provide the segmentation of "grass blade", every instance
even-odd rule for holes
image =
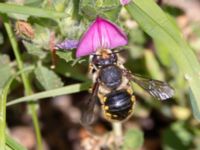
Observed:
[[[46,10],[41,8],[37,8],[26,6],[24,6],[13,4],[0,3],[0,12],[3,13],[8,13],[6,14],[13,13],[27,15],[41,17],[53,19],[58,19],[62,17],[66,17],[67,15],[67,14],[60,12],[58,12],[50,10]]]
[[[29,67],[31,68],[27,68],[19,72],[10,78],[6,83],[4,87],[0,93],[1,94],[0,99],[0,140],[1,138],[0,143],[0,150],[1,150],[5,149],[6,139],[5,135],[6,127],[6,105],[7,97],[9,90],[11,84],[15,77],[22,73],[23,72],[28,71],[33,69],[33,67]]]
[[[11,23],[7,16],[8,15],[3,14],[3,20],[5,28],[9,38],[9,40],[11,43],[11,44],[14,54],[16,58],[17,65],[19,70],[23,70],[24,68],[24,64],[22,60],[21,54],[19,49],[17,41],[14,35],[13,31],[11,27]],[[38,118],[37,115],[37,110],[36,112],[37,107],[35,106],[38,104],[33,103],[29,102],[31,103],[28,103],[28,110],[30,111],[33,122],[34,127],[36,135],[37,144],[37,148],[38,150],[42,150],[42,140],[40,131]],[[31,84],[28,78],[27,74],[26,74],[22,72],[21,74],[21,78],[24,86],[25,94],[26,95],[31,95],[32,93],[32,89]]]
[[[26,150],[26,148],[25,148],[18,143],[10,137],[8,136],[6,136],[6,150],[8,149],[11,150],[9,149],[14,150]]]
[[[90,82],[86,82],[88,83],[76,84],[71,85],[56,89],[43,92],[41,92],[28,96],[23,97],[18,99],[12,100],[12,101],[7,103],[7,106],[9,106],[20,103],[25,102],[32,101],[32,99],[38,100],[44,98],[53,97],[66,94],[70,94],[79,92],[88,90],[91,85],[91,83]]]
[[[0,140],[1,138],[0,143],[0,149],[3,150],[5,149],[5,142],[6,144],[5,140],[6,142],[5,138],[6,124],[6,105],[7,95],[9,91],[10,83],[11,85],[12,80],[9,80],[5,85],[5,86],[0,93],[1,94],[0,99]]]
[[[132,17],[136,20],[146,33],[150,35],[153,39],[162,44],[166,47],[172,57],[173,57],[179,68],[185,76],[186,80],[190,87],[195,98],[194,97],[195,102],[193,103],[198,104],[196,108],[191,107],[198,110],[193,111],[196,118],[200,120],[200,103],[199,99],[200,95],[200,77],[199,79],[200,71],[200,66],[198,61],[192,50],[185,41],[182,37],[179,31],[176,27],[170,20],[166,14],[159,8],[153,0],[134,0],[134,2],[130,3],[131,4],[125,6],[126,9]]]

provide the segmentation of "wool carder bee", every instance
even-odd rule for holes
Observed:
[[[108,49],[100,49],[94,54],[90,57],[91,62],[89,68],[92,79],[94,84],[93,85],[91,95],[87,103],[87,109],[83,112],[82,117],[82,123],[86,125],[91,125],[95,117],[94,112],[94,108],[96,103],[99,99],[105,118],[110,121],[123,121],[130,117],[133,112],[133,107],[135,103],[135,97],[133,94],[133,90],[131,86],[131,81],[137,84],[155,98],[159,100],[164,100],[168,99],[174,95],[174,91],[170,85],[165,82],[160,81],[151,79],[147,79],[133,74],[128,70],[124,66],[124,60],[119,54],[120,51],[115,51]]]

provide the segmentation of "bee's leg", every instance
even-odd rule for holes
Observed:
[[[99,81],[97,80],[93,86],[92,90],[92,94],[94,94],[96,96],[98,92],[99,86]]]
[[[122,74],[130,80],[132,80],[132,75],[131,71],[126,69],[122,69]]]
[[[89,72],[88,70],[89,74],[94,74],[98,69],[93,63],[89,63],[89,69],[88,67]]]
[[[89,74],[93,74],[92,73],[94,69],[94,67],[92,63],[89,63],[88,70]]]
[[[99,93],[98,92],[98,97],[100,101],[100,102],[102,105],[106,102],[106,98],[103,94]]]

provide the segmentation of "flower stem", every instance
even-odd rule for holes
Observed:
[[[112,122],[113,130],[115,139],[114,143],[115,141],[116,149],[119,150],[122,144],[123,135],[122,128],[122,123],[120,122],[114,122],[113,124]]]
[[[18,68],[20,69],[18,70],[23,70],[24,66],[23,65],[23,61],[22,61],[18,46],[15,36],[12,30],[11,25],[7,16],[8,15],[3,15],[4,26],[5,26],[9,39],[11,43],[11,45],[13,49],[14,54],[16,58]],[[35,108],[36,103],[30,102],[28,104],[28,109],[31,114],[32,120],[33,120],[34,128],[36,133],[37,147],[38,150],[42,150],[42,144],[41,135],[39,127],[39,123],[37,115],[36,106]],[[30,82],[26,74],[25,73],[21,73],[21,76],[25,91],[25,95],[30,95],[32,94],[32,90]]]
[[[71,1],[73,2],[73,12],[72,16],[74,20],[80,20],[79,9],[80,0],[75,0]]]

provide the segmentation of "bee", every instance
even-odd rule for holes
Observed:
[[[133,93],[133,90],[131,86],[131,81],[137,84],[146,91],[152,96],[159,100],[165,100],[170,98],[173,96],[174,92],[173,88],[168,84],[164,82],[158,80],[148,79],[133,74],[127,69],[124,66],[125,61],[119,54],[120,51],[113,51],[109,49],[100,49],[94,54],[90,56],[89,72],[92,78],[94,84],[93,85],[91,95],[87,103],[87,108],[82,114],[81,122],[85,125],[89,125],[93,123],[95,117],[94,108],[97,101],[100,101],[101,107],[103,111],[103,114],[108,121],[123,121],[128,119],[132,115],[133,111],[133,107],[135,103],[135,97]]]

